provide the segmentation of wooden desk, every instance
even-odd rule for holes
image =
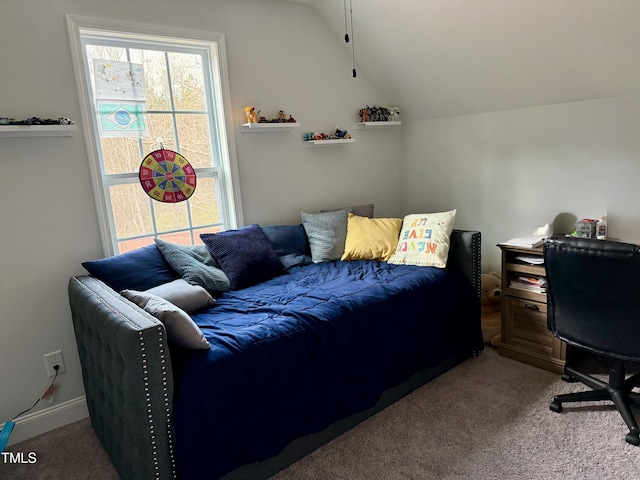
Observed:
[[[544,265],[534,265],[518,259],[520,256],[542,258],[543,252],[541,247],[530,249],[499,245],[502,251],[502,315],[501,338],[498,348],[501,355],[557,373],[563,373],[566,359],[566,344],[557,338],[547,328],[547,302],[546,293],[541,293],[512,288],[510,282],[519,276],[539,276],[544,277],[545,273]]]

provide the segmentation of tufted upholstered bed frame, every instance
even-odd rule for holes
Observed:
[[[70,279],[68,288],[71,310],[81,364],[88,408],[92,426],[122,479],[164,479],[177,478],[172,430],[173,378],[170,355],[164,327],[158,320],[137,307],[99,280],[89,276],[77,276]],[[266,478],[341,433],[450,368],[463,359],[453,359],[449,363],[421,373],[398,387],[386,392],[376,406],[360,414],[336,423],[324,431],[294,442],[274,459],[240,468],[226,477],[231,478]],[[472,284],[480,298],[481,233],[475,231],[453,230],[447,268],[460,270]]]

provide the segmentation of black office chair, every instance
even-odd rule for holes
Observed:
[[[640,393],[632,392],[633,388],[640,385],[640,372],[626,379],[625,366],[630,362],[640,361],[640,246],[626,243],[591,239],[569,238],[546,239],[543,246],[547,283],[547,313],[548,326],[554,335],[571,345],[607,357],[610,362],[608,383],[566,366],[563,378],[568,381],[578,380],[594,390],[555,396],[549,408],[555,412],[562,412],[562,403],[605,400],[612,400],[630,430],[625,440],[632,445],[640,445],[640,431],[629,404],[640,405]]]

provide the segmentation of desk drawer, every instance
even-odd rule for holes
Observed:
[[[510,345],[520,347],[528,351],[538,353],[547,356],[553,356],[557,353],[556,349],[559,347],[560,341],[554,337],[547,327],[547,304],[510,296],[505,296],[505,316],[507,320],[504,326],[505,342]]]

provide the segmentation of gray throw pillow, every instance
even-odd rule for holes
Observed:
[[[347,221],[348,213],[345,209],[340,211],[313,214],[301,212],[302,222],[308,237],[309,241],[312,259],[314,263],[319,263],[327,261],[339,260],[344,252],[347,229]]]
[[[167,262],[183,279],[192,284],[201,286],[210,291],[217,291],[221,292],[230,290],[230,283],[228,278],[223,271],[215,266],[216,264],[205,245],[188,246],[167,242],[156,238],[155,242]]]
[[[146,292],[160,297],[170,302],[186,312],[190,313],[215,305],[215,300],[208,291],[199,285],[193,285],[182,279],[178,279],[146,290]]]
[[[147,292],[142,292],[131,290],[123,290],[121,294],[136,305],[155,317],[163,323],[167,332],[167,337],[170,342],[185,348],[194,349],[209,349],[210,345],[200,329],[186,312],[170,302],[160,297]]]

